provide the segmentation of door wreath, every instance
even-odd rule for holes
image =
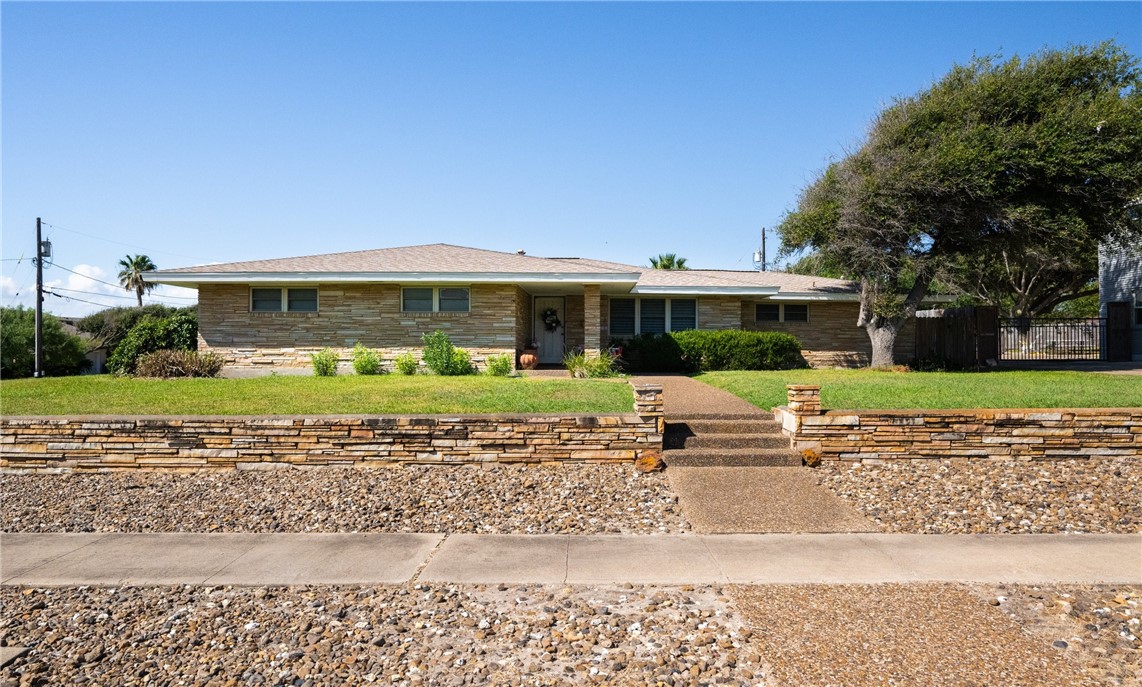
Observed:
[[[562,324],[558,316],[558,312],[555,308],[549,307],[541,312],[541,318],[547,331],[554,332]]]

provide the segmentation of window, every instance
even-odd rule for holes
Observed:
[[[697,329],[697,314],[696,299],[632,298],[610,298],[610,334],[617,337],[632,336],[642,333],[655,334],[693,329]]]
[[[407,287],[402,289],[402,304],[401,308],[403,312],[456,312],[465,313],[470,311],[470,292],[468,288],[446,287]]]
[[[441,288],[439,291],[439,305],[438,310],[442,312],[469,312],[469,290],[466,288]]]
[[[318,306],[317,288],[291,288],[287,290],[287,310],[291,312],[317,312]]]
[[[318,290],[314,288],[285,288],[275,287],[271,288],[259,287],[251,289],[251,303],[250,308],[252,312],[316,312],[318,308]]]
[[[670,302],[670,330],[673,332],[696,329],[697,325],[696,310],[696,299],[672,299]]]
[[[610,303],[610,333],[614,336],[632,336],[636,333],[635,298],[611,298]]]
[[[755,305],[755,321],[759,323],[764,322],[809,322],[809,306],[805,304],[790,304],[760,303]]]
[[[1134,311],[1135,317],[1134,324],[1137,326],[1142,327],[1142,290],[1140,290],[1135,292],[1134,297]]]
[[[402,290],[402,311],[407,312],[433,312],[433,288],[406,288]]]
[[[783,317],[785,322],[808,322],[808,305],[802,304],[786,304],[782,306],[784,311]]]
[[[780,321],[780,304],[756,304],[755,320],[759,322],[768,321]]]
[[[281,288],[253,288],[251,296],[251,310],[255,312],[277,312],[281,311]]]
[[[665,333],[666,329],[666,299],[645,299],[640,299],[640,316],[641,320],[640,333],[658,334]]]

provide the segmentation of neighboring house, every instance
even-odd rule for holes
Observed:
[[[106,364],[108,353],[105,347],[96,345],[91,335],[78,329],[77,324],[83,318],[59,316],[58,318],[65,332],[77,336],[83,341],[86,348],[85,358],[92,364],[80,374],[103,374],[107,372]]]
[[[144,274],[146,281],[198,289],[199,350],[218,352],[230,366],[309,366],[311,353],[329,346],[345,357],[356,342],[381,351],[387,361],[405,352],[419,353],[422,335],[441,328],[479,364],[491,353],[517,355],[537,342],[540,363],[559,364],[566,350],[601,351],[614,340],[638,334],[697,329],[736,329],[789,332],[801,340],[807,360],[816,365],[867,365],[871,351],[867,334],[857,326],[859,293],[854,282],[784,273],[710,270],[667,271],[582,258],[545,258],[440,244],[161,270]],[[914,334],[910,324],[899,336],[898,355],[911,356]]]
[[[1099,250],[1099,283],[1100,315],[1105,317],[1107,313],[1107,303],[1126,302],[1130,304],[1132,320],[1131,354],[1134,361],[1142,361],[1142,247],[1111,244],[1102,244]]]

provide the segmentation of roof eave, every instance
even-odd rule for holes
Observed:
[[[679,286],[637,285],[632,289],[631,294],[646,295],[714,295],[737,296],[767,296],[778,293],[779,287],[745,287],[713,286]]]
[[[154,283],[177,286],[217,283],[412,283],[520,283],[635,284],[640,273],[549,273],[425,272],[191,272],[159,272],[143,272],[144,280]]]

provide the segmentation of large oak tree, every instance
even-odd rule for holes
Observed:
[[[1142,79],[1136,59],[1111,42],[1096,46],[1044,51],[1027,58],[998,61],[985,57],[957,67],[928,89],[912,97],[899,99],[876,117],[863,146],[828,167],[801,195],[797,209],[786,216],[778,229],[786,253],[808,248],[861,284],[861,307],[857,325],[865,328],[872,342],[874,367],[894,364],[893,348],[899,330],[927,294],[934,279],[966,266],[1048,263],[1061,266],[1068,255],[1089,251],[1103,239],[1142,240],[1142,222],[1136,207],[1142,195]]]

